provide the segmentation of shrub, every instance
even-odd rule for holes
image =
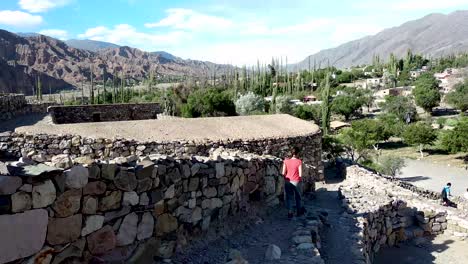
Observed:
[[[412,145],[419,145],[419,150],[421,154],[421,159],[423,156],[423,152],[422,152],[424,145],[431,145],[437,137],[437,136],[434,130],[431,126],[425,123],[418,123],[412,124],[407,127],[402,135],[405,143]]]
[[[188,96],[187,102],[182,108],[182,116],[190,118],[200,117],[223,116],[232,116],[236,115],[235,107],[234,103],[231,99],[231,96],[227,92],[216,89],[207,89],[209,90],[202,89],[194,92]]]
[[[463,152],[468,152],[468,118],[462,118],[454,128],[453,130],[445,132],[441,134],[441,147],[445,150],[452,153]]]
[[[317,125],[320,121],[321,111],[321,107],[318,105],[300,105],[294,108],[294,110],[293,115],[301,119],[308,120],[312,120],[316,121]]]
[[[276,97],[275,104],[276,108],[276,112],[277,114],[281,113],[286,114],[291,114],[292,112],[292,106],[290,102],[291,98],[291,97],[285,95],[281,95],[281,96]]]
[[[468,79],[467,79],[462,83],[460,83],[456,85],[454,90],[448,94],[447,93],[446,99],[449,104],[456,108],[461,110],[463,112],[468,110]]]
[[[405,161],[403,158],[395,156],[385,156],[380,159],[380,169],[379,171],[383,174],[388,175],[393,177],[397,175],[401,172],[401,170],[405,165]]]
[[[264,98],[251,92],[250,91],[249,93],[242,95],[237,99],[235,103],[236,111],[239,115],[249,115],[263,112],[265,107],[265,103]]]

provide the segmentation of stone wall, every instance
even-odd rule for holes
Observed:
[[[47,107],[52,106],[52,103],[40,103],[28,104],[23,94],[0,94],[0,121],[10,120],[17,116],[33,113],[47,113]]]
[[[387,177],[378,175],[357,166],[347,167],[347,175],[346,180],[340,188],[340,194],[342,199],[342,205],[346,211],[343,217],[353,218],[356,222],[354,228],[350,230],[355,247],[354,254],[356,258],[353,263],[371,263],[375,255],[382,247],[393,246],[403,241],[429,235],[436,235],[444,232],[448,232],[460,237],[468,237],[468,214],[463,210],[441,206],[438,202],[419,194],[426,191],[420,189],[415,191],[407,186],[401,187],[399,181]]]
[[[54,264],[67,259],[76,263],[152,263],[153,258],[168,259],[191,239],[213,230],[217,223],[241,212],[249,213],[258,203],[264,207],[278,204],[284,182],[279,170],[282,160],[252,155],[236,157],[230,156],[212,158],[196,156],[177,159],[159,155],[142,158],[120,158],[110,161],[97,161],[83,157],[73,162],[68,155],[54,156],[50,164],[36,164],[25,157],[5,168],[5,164],[0,164],[0,193],[0,264],[24,258],[32,263],[42,263],[44,259]]]
[[[157,114],[163,113],[158,103],[143,103],[141,104],[117,104],[95,105],[64,106],[55,106],[49,107],[48,111],[50,114],[54,123],[58,124],[92,122],[111,121],[137,120],[152,119],[157,119]]]
[[[142,156],[153,154],[162,154],[178,156],[193,155],[209,156],[210,150],[220,148],[262,155],[270,155],[282,158],[287,156],[292,147],[298,147],[301,151],[300,155],[304,162],[304,175],[306,179],[323,180],[323,167],[321,159],[321,134],[319,133],[307,136],[250,140],[235,140],[195,142],[191,141],[163,142],[139,142],[134,140],[118,139],[105,139],[83,138],[79,136],[67,135],[32,135],[10,132],[0,133],[0,154],[9,155],[16,157],[27,156],[39,162],[49,161],[53,155],[62,154],[70,154],[73,158],[83,156],[99,159],[112,159],[117,157]]]

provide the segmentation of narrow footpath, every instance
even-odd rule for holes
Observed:
[[[339,184],[329,183],[331,184],[317,183],[316,199],[312,203],[310,210],[316,209],[328,212],[328,225],[322,229],[321,235],[322,245],[321,254],[326,264],[334,264],[359,263],[359,260],[354,260],[354,255],[350,253],[352,249],[351,245],[355,242],[351,239],[350,231],[354,228],[356,223],[353,218],[348,216],[343,210],[341,206],[341,200],[338,199],[338,190]]]

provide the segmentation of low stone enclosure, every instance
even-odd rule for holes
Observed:
[[[157,115],[162,113],[162,109],[158,103],[145,103],[133,104],[127,103],[129,104],[113,104],[91,105],[67,106],[50,106],[47,111],[52,116],[52,121],[56,124],[79,123],[91,122],[114,121],[136,120],[153,119],[157,119]]]
[[[372,263],[374,257],[381,248],[394,246],[400,242],[424,236],[438,235],[444,232],[448,232],[455,236],[462,238],[468,238],[468,211],[466,206],[468,202],[459,200],[460,205],[458,209],[441,206],[438,200],[431,200],[436,197],[434,193],[415,187],[410,184],[384,176],[377,175],[358,166],[347,167],[346,179],[340,189],[340,194],[342,201],[342,205],[347,212],[342,217],[349,218],[355,218],[356,226],[350,229],[350,236],[353,241],[353,254],[354,258],[351,263]]]
[[[304,177],[309,184],[309,189],[313,189],[315,180],[323,179],[323,167],[321,161],[321,135],[317,126],[288,116],[227,118],[232,127],[241,128],[253,122],[267,126],[266,132],[247,131],[247,140],[220,128],[216,131],[225,139],[210,139],[169,140],[164,132],[155,129],[151,140],[123,139],[110,134],[108,138],[85,136],[81,134],[53,134],[54,129],[60,130],[63,125],[50,125],[46,133],[36,133],[33,127],[22,128],[30,131],[5,132],[0,134],[0,159],[13,160],[6,169],[0,162],[0,234],[0,263],[30,261],[37,263],[46,260],[53,264],[73,260],[89,263],[119,262],[132,263],[151,263],[153,258],[161,260],[168,259],[184,247],[191,239],[202,238],[208,232],[216,232],[230,223],[226,220],[233,216],[252,213],[278,204],[283,190],[283,178],[280,173],[282,160],[293,147],[300,148],[305,166]],[[190,129],[188,123],[193,122],[224,127],[224,118],[216,118],[197,121],[176,121],[179,128]],[[299,131],[281,130],[281,123],[275,131],[278,118],[297,125]],[[153,120],[161,123],[163,127],[168,127],[164,121]],[[160,136],[165,140],[155,140]],[[129,121],[122,121],[123,126]]]
[[[0,121],[9,120],[15,118],[16,116],[33,113],[47,113],[47,107],[53,104],[48,103],[32,104],[27,103],[24,94],[0,94]]]

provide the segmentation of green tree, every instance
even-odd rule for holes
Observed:
[[[412,124],[407,127],[403,133],[403,138],[406,143],[412,145],[418,145],[420,154],[423,159],[423,147],[426,145],[431,145],[436,140],[437,136],[433,128],[428,124],[421,122]]]
[[[447,131],[441,134],[441,144],[442,148],[451,153],[464,152],[468,152],[468,118],[463,116],[459,121],[453,130]]]
[[[388,175],[394,177],[400,173],[402,168],[405,166],[405,161],[403,158],[395,156],[383,156],[380,162],[380,172],[386,175]]]
[[[296,107],[295,107],[293,112],[294,116],[304,120],[314,120],[318,124],[320,123],[321,109],[319,105],[300,105]]]
[[[411,99],[411,98],[403,96],[392,96],[390,95],[385,97],[385,102],[381,103],[380,106],[383,112],[397,116],[401,121],[405,122],[410,121],[414,121],[416,118],[416,113],[417,115],[416,109]]]
[[[375,150],[379,149],[378,143],[388,140],[392,134],[389,130],[387,130],[383,123],[378,120],[372,119],[361,119],[363,120],[354,121],[352,124],[352,129],[353,129],[366,136],[367,140]]]
[[[354,121],[350,128],[343,129],[339,136],[340,141],[342,142],[348,155],[354,162],[358,162],[362,158],[366,158],[371,148],[378,150],[378,144],[382,141],[388,139],[389,135],[386,134],[384,126],[379,121],[370,119],[364,119],[362,120]]]
[[[351,116],[356,115],[358,109],[359,110],[363,105],[363,101],[359,98],[349,95],[337,95],[333,100],[331,109],[333,113],[339,114],[344,116],[347,121]]]
[[[394,114],[383,114],[378,117],[378,119],[383,127],[385,132],[384,133],[388,135],[390,136],[388,137],[395,136],[401,136],[401,135],[405,129],[405,124],[399,117]]]
[[[321,106],[322,106],[321,112],[322,112],[321,118],[322,122],[322,127],[323,135],[327,135],[330,127],[330,113],[331,109],[330,104],[331,99],[330,94],[330,85],[329,81],[330,75],[328,72],[325,77],[325,84],[322,90],[321,96],[322,102]]]
[[[415,82],[415,87],[413,91],[414,98],[417,105],[423,108],[426,112],[431,113],[433,108],[439,105],[441,98],[438,88],[438,82],[431,74],[427,73],[420,76]]]
[[[448,94],[446,96],[446,100],[449,104],[458,109],[464,112],[468,110],[468,79],[467,79],[463,82],[455,85],[454,90]]]
[[[251,92],[248,92],[237,99],[235,103],[237,113],[241,115],[246,115],[258,113],[262,113],[264,110],[265,106],[265,102],[264,98]]]
[[[212,88],[206,90],[204,89],[195,91],[188,96],[187,102],[182,108],[182,116],[190,118],[200,117],[221,116],[232,116],[236,115],[235,105],[231,98],[231,96],[228,92],[219,90],[219,89]]]

